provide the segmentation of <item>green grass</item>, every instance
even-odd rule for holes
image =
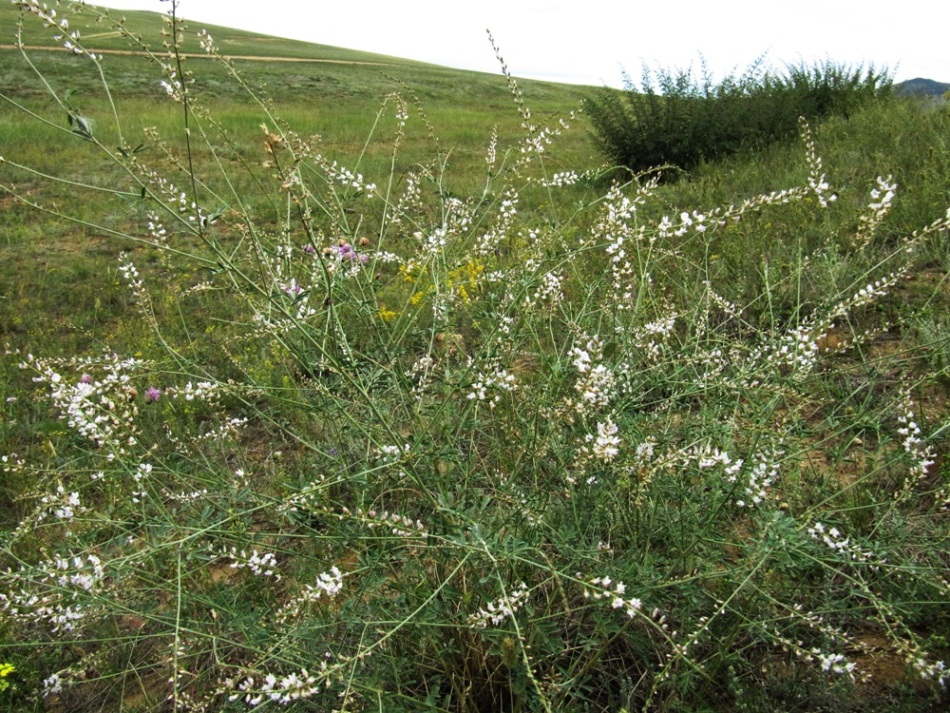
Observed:
[[[8,710],[227,711],[280,708],[409,711],[920,711],[945,709],[948,647],[948,373],[950,114],[910,102],[882,102],[802,130],[802,141],[700,165],[675,185],[610,184],[579,117],[546,144],[542,133],[577,106],[583,90],[394,61],[392,67],[246,62],[236,80],[223,60],[186,60],[194,74],[186,144],[183,106],[165,96],[157,63],[113,55],[77,62],[46,51],[27,52],[39,74],[16,52],[3,50],[0,169],[0,385],[0,611],[0,664],[12,664],[0,702]],[[277,51],[360,59],[354,52],[267,41],[215,28],[210,32],[225,52]],[[157,17],[136,13],[127,26],[157,47]],[[69,114],[91,121],[91,140],[71,131]],[[194,221],[193,199],[213,222]],[[270,101],[253,100],[265,81]]]

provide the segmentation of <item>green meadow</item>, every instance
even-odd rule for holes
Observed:
[[[941,711],[950,706],[950,407],[950,113],[945,104],[882,95],[845,114],[799,122],[797,135],[689,166],[632,171],[604,159],[582,107],[608,90],[515,79],[499,54],[499,73],[487,75],[187,22],[187,2],[168,16],[19,0],[0,6],[0,707],[10,711],[836,711]]]

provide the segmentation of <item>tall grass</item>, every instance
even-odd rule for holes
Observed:
[[[60,132],[134,186],[111,198],[139,223],[123,234],[112,220],[80,222],[82,232],[111,231],[123,250],[104,296],[118,301],[119,320],[84,353],[45,355],[31,348],[29,332],[9,346],[3,439],[23,447],[4,455],[0,645],[17,689],[0,691],[10,710],[229,710],[289,706],[295,710],[895,710],[945,706],[947,607],[946,329],[936,319],[946,301],[948,201],[922,206],[910,230],[892,220],[904,197],[893,176],[860,173],[839,184],[822,157],[824,129],[801,122],[799,150],[784,160],[790,184],[737,196],[711,178],[692,195],[645,179],[598,188],[587,167],[558,165],[552,154],[570,122],[541,124],[515,80],[504,71],[523,133],[514,138],[486,129],[480,172],[452,182],[450,153],[434,142],[428,161],[400,162],[415,125],[434,141],[435,129],[407,94],[384,97],[368,141],[389,166],[328,157],[316,139],[297,133],[236,70],[231,76],[261,111],[253,150],[237,145],[177,63],[186,29],[171,4],[168,47],[154,58],[182,121],[175,136],[150,131],[145,152],[136,138]],[[3,186],[7,199],[70,219],[73,204],[48,202],[40,189],[91,169],[66,165],[27,194],[5,176],[29,169],[5,153]],[[22,1],[25,22],[53,24],[48,8]],[[79,201],[104,189],[87,180],[68,184]],[[948,126],[942,114],[914,119],[940,133]],[[204,32],[201,45],[232,71]]]

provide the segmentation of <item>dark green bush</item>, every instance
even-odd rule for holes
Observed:
[[[688,170],[702,161],[729,155],[747,147],[758,147],[796,135],[799,116],[815,121],[831,115],[847,115],[866,101],[891,95],[892,80],[887,72],[833,64],[788,66],[782,76],[763,70],[761,60],[756,62],[740,77],[731,75],[718,84],[714,83],[704,65],[701,79],[697,81],[691,70],[651,70],[645,65],[639,89],[628,76],[624,76],[625,91],[606,89],[598,96],[586,99],[585,108],[591,121],[593,138],[608,161],[636,172],[665,167],[667,179],[678,170]]]

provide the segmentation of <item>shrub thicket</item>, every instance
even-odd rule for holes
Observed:
[[[625,92],[606,89],[597,97],[587,98],[585,107],[592,123],[592,134],[600,150],[612,164],[639,172],[663,166],[687,171],[702,161],[729,155],[745,147],[760,147],[795,135],[799,116],[813,120],[832,115],[846,115],[869,100],[890,95],[892,82],[887,72],[833,64],[788,66],[783,76],[764,71],[761,61],[755,63],[740,77],[730,76],[716,85],[704,66],[701,81],[696,80],[691,69],[674,71],[644,67],[639,90],[629,76],[624,76]]]

